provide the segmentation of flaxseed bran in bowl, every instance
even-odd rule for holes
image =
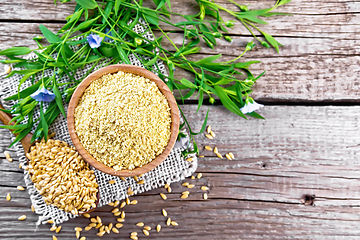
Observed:
[[[164,82],[151,72],[140,67],[129,65],[112,65],[100,69],[91,74],[80,83],[70,100],[67,117],[69,133],[75,147],[84,160],[97,169],[109,174],[123,177],[136,176],[148,172],[160,164],[170,153],[175,143],[179,129],[179,114],[177,105],[173,95]]]

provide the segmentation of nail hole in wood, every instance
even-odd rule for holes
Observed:
[[[267,167],[267,163],[262,163],[261,166],[261,168],[266,168]]]
[[[315,196],[315,195],[304,194],[303,196],[302,194],[301,200],[302,204],[307,205],[314,206]]]

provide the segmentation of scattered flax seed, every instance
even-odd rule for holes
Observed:
[[[100,217],[98,216],[96,216],[97,223],[102,223],[102,221]]]
[[[215,154],[220,158],[222,159],[224,157],[219,153]]]
[[[21,169],[23,164],[24,163],[20,163],[19,165],[19,169]]]
[[[113,213],[114,216],[120,216],[121,212],[120,211],[118,212]]]
[[[125,198],[127,199],[125,200],[127,205],[130,205],[130,199],[129,198]]]
[[[46,223],[53,224],[54,222],[54,221],[50,219],[46,221],[48,222]]]
[[[101,231],[96,234],[100,237],[102,237],[105,233],[105,231]]]
[[[76,238],[79,239],[80,237],[80,233],[81,232],[77,231],[75,233]]]
[[[113,207],[114,206],[114,202],[110,202],[109,204],[108,202],[108,205]]]
[[[10,73],[12,69],[11,66],[8,66],[7,71],[6,69],[6,74],[9,74]]]
[[[110,212],[113,213],[119,212],[119,208],[115,208]]]
[[[91,223],[87,226],[96,227],[97,225],[97,223]]]
[[[33,205],[31,205],[31,208],[32,212],[35,212],[35,209]]]
[[[86,240],[86,237],[84,236],[79,239],[81,240]]]
[[[117,221],[120,222],[125,222],[125,219],[123,218],[117,218]]]
[[[119,233],[119,230],[117,228],[113,227],[112,230],[114,233]]]
[[[164,209],[162,209],[162,214],[164,217],[168,217],[166,216],[168,215],[166,210]]]
[[[110,179],[109,184],[114,184],[115,182],[115,180],[111,180]]]
[[[125,219],[125,212],[123,211],[122,210],[120,218]]]
[[[230,156],[232,160],[235,159],[235,158],[232,152],[229,152],[229,156]]]
[[[55,240],[57,240],[57,237],[54,235],[52,235],[52,239]]]
[[[136,226],[141,227],[145,226],[144,225],[144,223],[142,222],[138,222],[136,225]]]
[[[225,154],[225,156],[228,160],[232,160],[232,159],[229,154]]]
[[[21,186],[17,186],[17,190],[22,191],[26,190],[25,189],[25,188]]]
[[[135,176],[133,177],[136,182],[139,181],[137,176]]]
[[[204,158],[206,156],[202,155],[197,156],[200,158]]]
[[[194,158],[190,157],[185,160],[188,162],[192,162],[194,160],[192,159]]]
[[[121,177],[119,178],[123,181],[126,181],[125,177]]]
[[[191,179],[194,180],[195,178],[195,176],[191,176]]]
[[[98,223],[97,222],[96,218],[91,218],[90,221],[94,223]]]
[[[172,192],[172,188],[169,186],[167,189],[168,193],[171,193]]]
[[[211,151],[212,151],[212,148],[209,146],[205,146],[205,149]]]
[[[151,227],[149,226],[145,226],[144,229],[148,231],[152,230],[151,229]]]
[[[206,191],[210,189],[206,186],[201,186],[201,190]]]
[[[129,237],[131,238],[130,239],[134,240],[138,240],[138,237],[134,235],[133,235]]]
[[[118,200],[117,199],[114,203],[114,207],[117,207],[119,205],[120,201]]]
[[[132,205],[136,205],[138,202],[138,200],[133,200],[129,203]]]
[[[194,184],[191,184],[187,185],[187,188],[191,188],[190,189],[195,187],[195,185]]]
[[[202,177],[202,173],[198,173],[197,176],[198,180],[199,179]]]
[[[124,201],[120,204],[120,208],[122,208],[126,206],[126,202]]]
[[[55,231],[57,233],[59,233],[61,230],[62,226],[58,226]]]
[[[164,200],[168,199],[167,198],[167,197],[164,193],[160,193],[161,198]]]
[[[213,151],[216,155],[217,154],[220,152],[218,152],[218,148],[216,146]]]
[[[54,231],[58,228],[56,226],[52,226],[50,229],[50,231]]]
[[[144,229],[143,230],[144,235],[149,236],[149,231],[148,231]]]
[[[98,228],[102,227],[102,223],[96,223],[98,224],[94,227],[97,229],[100,229]]]
[[[190,185],[189,184],[188,182],[185,182],[181,185],[186,186]]]
[[[212,129],[210,125],[207,127],[207,133],[209,133],[210,134]]]
[[[92,227],[91,226],[87,226],[83,229],[86,231],[88,231],[92,229]]]
[[[26,219],[26,215],[23,215],[19,217],[19,218],[17,219],[22,221]]]
[[[129,196],[132,191],[131,187],[130,186],[127,190],[127,193]]]
[[[124,226],[123,225],[122,223],[116,223],[115,226],[116,228],[120,228]]]
[[[11,196],[9,192],[6,197],[6,200],[9,201],[11,200]]]
[[[203,197],[205,200],[209,198],[208,197],[207,193],[205,193],[204,192]]]
[[[181,197],[181,199],[184,199],[188,198],[189,195],[187,194],[182,194]]]
[[[178,223],[174,221],[171,221],[171,225],[176,226],[178,226]]]
[[[109,230],[111,230],[113,226],[113,223],[110,223],[108,226]],[[109,234],[109,233],[108,232],[108,234]]]
[[[161,228],[161,225],[159,223],[156,228],[157,232],[160,232]]]
[[[169,217],[166,222],[166,225],[169,226],[170,226],[171,222],[171,218]]]
[[[137,182],[139,185],[146,183],[145,182],[145,180],[141,180]]]
[[[166,189],[170,186],[167,182],[164,187]]]
[[[211,130],[210,134],[214,139],[216,136],[216,134],[212,131]]]
[[[90,218],[90,214],[86,213],[85,213],[82,215],[86,218]]]
[[[209,139],[212,140],[214,138],[209,134],[204,135]]]
[[[6,158],[9,162],[12,162],[13,160],[8,152],[5,152],[4,154]]]
[[[129,235],[133,236],[137,236],[139,234],[136,232],[131,232],[131,234]]]
[[[104,164],[117,170],[129,169],[130,170],[143,166],[150,162],[163,152],[168,144],[171,133],[171,116],[169,104],[165,97],[154,82],[143,77],[119,71],[113,74],[106,74],[94,81],[86,88],[75,109],[75,129],[80,141],[85,149],[96,159]],[[127,146],[132,146],[131,149],[122,147],[125,142]],[[149,121],[149,119],[156,119],[156,121]]]
[[[141,174],[139,175],[137,176],[140,177],[141,177],[145,174]]]
[[[191,193],[189,191],[185,191],[183,192],[182,193],[182,194],[186,194],[189,195]]]

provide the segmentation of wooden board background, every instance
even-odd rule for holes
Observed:
[[[210,111],[209,123],[217,135],[216,139],[211,141],[201,135],[196,137],[205,158],[200,159],[198,171],[203,173],[203,179],[190,181],[196,184],[187,200],[180,200],[180,193],[186,189],[179,183],[172,185],[173,193],[168,195],[168,200],[164,202],[158,195],[165,189],[157,189],[133,198],[139,201],[138,205],[126,207],[126,222],[120,233],[111,235],[105,239],[127,239],[131,231],[140,230],[135,224],[141,220],[152,227],[161,222],[163,230],[157,234],[152,230],[148,238],[153,239],[359,239],[360,201],[360,164],[358,151],[360,147],[359,130],[359,78],[360,3],[355,1],[344,1],[294,0],[278,10],[294,15],[273,17],[263,29],[277,38],[284,46],[278,55],[275,51],[258,47],[245,56],[244,60],[261,60],[261,64],[253,65],[251,69],[256,73],[268,72],[257,82],[253,97],[266,105],[260,112],[267,120],[245,120],[228,113],[222,106],[203,106],[199,113],[195,115],[196,106],[190,102],[182,107],[195,131],[199,130],[208,107]],[[16,186],[23,184],[23,174],[18,168],[18,160],[10,163],[5,160],[3,153],[10,144],[10,133],[6,130],[0,130],[0,239],[52,239],[48,226],[40,226],[35,233],[37,215],[31,212],[28,193],[16,191]],[[8,0],[0,0],[0,50],[12,46],[36,46],[31,38],[41,33],[37,27],[41,23],[54,30],[62,26],[64,17],[70,14],[74,5],[70,3],[54,6],[52,0],[32,1],[19,0],[15,2]],[[243,27],[237,26],[230,32],[235,41],[230,45],[223,41],[215,51],[205,48],[195,58],[199,59],[208,55],[222,53],[225,60],[232,58],[242,52],[246,43],[252,39]],[[78,218],[63,224],[63,230],[57,235],[59,239],[75,239],[74,226],[86,226],[88,219]],[[233,152],[237,158],[232,161],[216,158],[213,153],[202,149],[204,145],[217,146],[221,153]],[[181,1],[172,1],[174,10],[190,13],[196,11],[191,0]],[[179,223],[178,227],[164,227],[165,218],[160,215],[161,208],[167,209],[170,217]],[[116,219],[109,213],[110,207],[105,207],[96,211],[108,224]],[[244,1],[254,8],[270,6],[274,1]],[[304,195],[315,196],[314,205],[303,205],[302,200]],[[210,187],[208,200],[202,200],[201,184]],[[89,239],[98,239],[93,230],[85,234]],[[29,218],[21,223],[16,218],[25,213]],[[5,197],[9,191],[13,197],[11,202],[6,202]],[[177,77],[187,76],[185,72],[177,71]],[[180,43],[180,36],[172,35],[176,42]],[[226,0],[216,0],[224,4]]]

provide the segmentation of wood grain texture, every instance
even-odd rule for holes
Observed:
[[[360,107],[326,106],[322,107],[290,106],[265,106],[260,112],[267,120],[251,119],[247,121],[228,112],[223,106],[211,106],[210,110],[209,123],[216,134],[215,140],[209,140],[202,134],[196,138],[202,153],[206,157],[199,159],[198,171],[204,175],[201,179],[187,181],[196,185],[194,189],[187,189],[179,183],[171,185],[173,191],[170,195],[165,189],[156,189],[132,198],[138,200],[140,204],[125,207],[126,221],[119,234],[113,234],[105,239],[120,239],[128,237],[130,232],[142,230],[134,225],[141,220],[153,228],[160,222],[164,229],[158,234],[151,230],[150,235],[153,239],[169,239],[175,236],[179,239],[237,239],[241,238],[258,239],[262,238],[273,239],[325,239],[337,238],[356,239],[359,233],[358,229],[360,197],[360,177],[358,173],[360,165],[357,159],[357,151],[360,145],[358,137],[355,133],[359,131],[360,121],[357,117]],[[13,197],[10,203],[0,197],[0,220],[3,224],[0,230],[0,238],[30,238],[38,235],[42,239],[47,239],[53,234],[47,230],[51,226],[40,226],[37,232],[33,233],[37,216],[30,211],[30,201],[26,192],[17,191],[16,186],[23,184],[23,174],[17,167],[17,158],[13,156],[15,162],[9,163],[0,154],[0,187],[0,196],[5,196],[9,191]],[[187,105],[181,106],[195,132],[199,130],[207,109],[203,107],[197,115],[193,115],[196,106]],[[58,237],[64,239],[72,238],[75,234],[73,230],[74,226],[84,227],[88,223],[87,219],[79,218],[65,223]],[[203,149],[204,145],[217,146],[221,154],[233,152],[236,160],[219,159],[211,152]],[[109,213],[111,207],[105,207],[96,210],[93,214],[101,215],[105,223],[115,222],[115,217]],[[179,227],[165,227],[165,219],[160,212],[162,208],[166,209],[173,220],[179,222]],[[301,200],[304,195],[315,195],[314,206],[304,206]],[[203,191],[199,189],[202,185],[209,186],[208,200],[202,200]],[[188,199],[180,199],[181,192],[187,190],[191,192]],[[17,216],[27,214],[29,218],[24,222],[17,221]],[[169,200],[164,201],[159,197],[160,192],[166,193]],[[96,231],[92,230],[84,235],[93,238]],[[10,232],[10,230],[21,226],[20,231]],[[5,138],[8,145],[10,140]],[[5,142],[0,146],[6,146]]]
[[[269,24],[260,28],[275,36],[284,46],[277,56],[275,50],[258,47],[244,56],[242,61],[259,60],[263,63],[253,65],[251,69],[256,75],[266,70],[266,74],[258,80],[252,96],[256,99],[265,102],[283,102],[287,101],[300,102],[318,101],[329,102],[357,102],[360,98],[360,88],[357,79],[359,75],[359,64],[360,18],[360,3],[348,1],[326,2],[317,0],[305,1],[294,1],[276,10],[292,13],[292,16],[276,16],[268,19]],[[7,19],[19,19],[43,22],[54,21],[44,25],[53,30],[59,29],[61,24],[55,22],[63,20],[66,15],[71,13],[73,4],[59,4],[55,7],[52,0],[36,1],[29,7],[27,1],[21,0],[15,4],[9,0],[2,0],[0,6],[0,16],[5,22],[0,22],[0,50],[12,46],[37,46],[30,38],[40,34],[38,27],[39,23],[26,23],[6,22]],[[204,54],[224,54],[223,60],[228,60],[238,55],[244,50],[246,43],[253,39],[242,25],[237,25],[229,32],[234,40],[232,44],[220,39],[217,49],[212,50],[204,45],[199,55],[192,59],[204,58]],[[190,0],[172,2],[173,11],[185,13],[196,13],[195,3]],[[266,1],[244,1],[244,4],[250,4],[252,9],[269,7],[274,2]],[[175,76],[179,79],[184,77],[190,79],[191,75],[178,69]],[[181,44],[182,40],[180,35],[175,33],[170,35],[177,45]],[[216,1],[234,10],[236,9],[224,0]],[[174,48],[164,40],[164,45],[168,50]],[[182,20],[173,15],[173,22]],[[175,29],[162,26],[169,31]],[[231,19],[226,15],[224,19]],[[23,13],[25,8],[28,13]]]

